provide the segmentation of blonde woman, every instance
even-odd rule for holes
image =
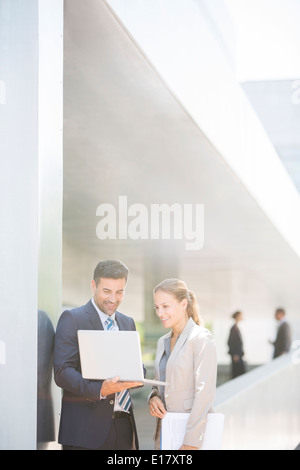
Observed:
[[[215,395],[217,364],[215,343],[211,333],[201,325],[198,305],[194,293],[189,290],[184,282],[176,279],[167,279],[154,288],[154,301],[156,313],[165,328],[170,328],[169,332],[158,340],[155,363],[155,379],[169,383],[166,387],[154,387],[149,397],[149,409],[152,416],[157,418],[155,437],[155,448],[160,449],[161,421],[168,412],[175,412],[190,413],[185,435],[180,450],[197,450],[201,448],[206,426],[207,414],[213,412],[212,407]]]

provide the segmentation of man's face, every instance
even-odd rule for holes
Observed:
[[[284,315],[283,313],[279,311],[280,312],[276,312],[275,315],[276,320],[279,322],[283,319]]]
[[[109,316],[113,315],[116,311],[121,303],[124,297],[126,285],[126,279],[109,279],[101,278],[97,287],[94,280],[92,281],[92,285],[94,300],[96,304],[101,311]]]

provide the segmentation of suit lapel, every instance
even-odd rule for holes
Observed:
[[[164,345],[165,339],[170,338],[171,336],[171,332],[169,332],[161,338],[158,344],[156,355],[155,365],[155,369],[157,372],[157,377],[159,377],[159,366],[160,362],[165,350]]]
[[[166,379],[167,382],[170,382],[170,377],[172,373],[177,358],[190,333],[191,329],[195,326],[195,322],[190,318],[187,323],[183,331],[177,341],[170,356],[167,364]]]
[[[121,315],[117,310],[115,317],[115,319],[118,325],[120,331],[125,330],[131,330],[130,325],[128,320],[125,316]]]
[[[90,300],[86,306],[86,312],[88,315],[93,328],[91,329],[98,330],[102,330],[104,329],[98,313],[94,307],[93,303]]]

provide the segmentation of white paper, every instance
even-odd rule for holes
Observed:
[[[169,413],[163,418],[162,422],[161,445],[161,450],[177,450],[182,446],[187,424],[190,414],[188,413]],[[203,450],[221,450],[222,446],[222,442],[224,425],[224,415],[219,413],[209,413],[207,416],[207,422],[201,448]]]
[[[161,442],[161,450],[177,450],[181,447],[185,433],[186,426],[189,418],[189,413],[167,413],[165,417],[162,419]]]

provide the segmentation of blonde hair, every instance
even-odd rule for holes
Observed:
[[[187,308],[188,317],[192,318],[197,325],[203,325],[203,322],[200,316],[199,311],[199,306],[195,294],[187,288],[186,282],[176,279],[166,279],[154,288],[153,295],[159,291],[163,291],[172,295],[176,298],[178,302],[182,302],[185,298],[188,301]]]

